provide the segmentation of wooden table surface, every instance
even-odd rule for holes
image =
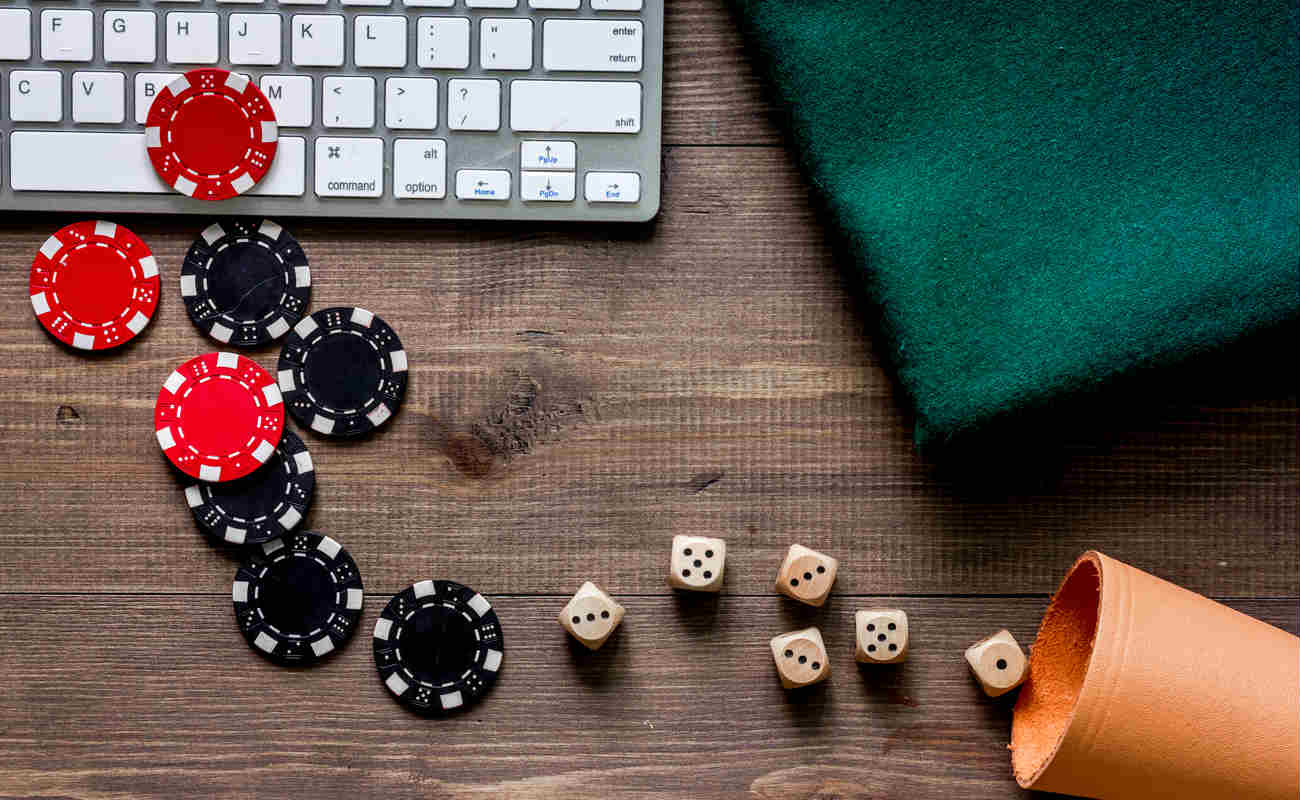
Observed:
[[[306,436],[320,476],[308,526],[340,539],[358,560],[369,596],[357,637],[335,658],[312,670],[281,670],[253,654],[236,630],[229,597],[236,562],[201,538],[153,437],[151,412],[160,383],[175,365],[214,346],[190,324],[176,290],[178,267],[198,220],[122,217],[156,249],[167,290],[152,326],[123,351],[90,358],[57,347],[33,319],[25,287],[32,253],[65,218],[20,215],[0,223],[0,677],[0,798],[766,798],[1003,798],[1020,796],[1009,769],[1010,700],[987,701],[965,669],[963,647],[1003,626],[1029,643],[1049,595],[1076,555],[1094,547],[1294,632],[1300,625],[1299,476],[1295,371],[1278,369],[1292,346],[1275,335],[1161,375],[1072,414],[1064,440],[1028,452],[992,447],[976,469],[951,470],[913,452],[907,410],[873,340],[870,310],[856,299],[789,156],[722,0],[680,0],[668,12],[663,211],[656,223],[638,228],[478,226],[288,220],[313,260],[313,308],[363,304],[391,322],[410,354],[411,382],[404,409],[380,435],[354,444]],[[415,717],[392,700],[376,677],[368,638],[386,598],[416,579],[454,578],[488,594],[500,612],[508,651],[500,684],[474,711],[444,722]],[[722,535],[730,545],[725,590],[719,597],[674,596],[664,584],[668,540],[681,531]],[[835,676],[820,688],[792,696],[780,690],[766,644],[771,635],[813,623],[825,631]],[[798,607],[770,591],[778,560],[793,540],[835,554],[843,565],[832,601],[821,610]],[[584,579],[597,580],[629,608],[622,629],[596,654],[571,644],[553,617]],[[853,661],[853,610],[881,604],[905,608],[912,619],[912,658],[901,667],[857,668]],[[252,354],[270,368],[278,351]]]

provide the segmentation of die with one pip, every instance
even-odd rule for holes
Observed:
[[[1018,643],[1009,631],[1004,629],[965,650],[965,657],[972,672],[987,695],[991,697],[998,697],[1021,685],[1028,676],[1028,660]]]

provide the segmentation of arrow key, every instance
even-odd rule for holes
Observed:
[[[504,201],[510,198],[511,173],[507,170],[485,170],[463,169],[456,172],[456,197],[461,200],[477,200]]]
[[[639,203],[640,193],[640,177],[638,173],[628,172],[587,172],[585,176],[585,195],[588,203]]]
[[[522,171],[520,178],[520,196],[524,202],[572,202],[575,197],[575,174],[571,172],[550,172]]]
[[[521,168],[525,170],[542,170],[544,169],[573,171],[576,167],[576,144],[572,141],[556,141],[524,140],[521,144]]]

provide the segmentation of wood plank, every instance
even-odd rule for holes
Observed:
[[[624,624],[602,651],[591,653],[572,643],[553,619],[564,598],[495,597],[508,647],[502,678],[489,698],[465,716],[439,722],[418,718],[387,697],[374,671],[368,636],[384,598],[371,595],[358,636],[335,659],[308,671],[279,669],[250,652],[237,631],[227,596],[85,598],[77,595],[5,596],[0,613],[7,646],[0,648],[0,797],[190,798],[303,796],[417,798],[734,798],[747,791],[758,798],[1000,798],[1024,796],[1012,783],[1007,750],[1012,699],[986,700],[961,659],[963,647],[1002,625],[1029,642],[1045,605],[1043,597],[965,600],[834,597],[822,611],[800,607],[774,595],[747,597],[724,594],[716,598],[620,597],[629,610]],[[765,642],[778,632],[812,624],[821,626],[831,652],[834,675],[819,688],[792,696],[780,690]],[[857,667],[852,657],[852,612],[867,605],[899,605],[911,615],[911,660],[897,667]],[[1233,601],[1237,608],[1295,632],[1300,622],[1296,600]]]
[[[363,304],[393,323],[410,355],[413,381],[404,409],[387,429],[366,442],[339,442],[306,435],[319,472],[319,496],[307,524],[339,538],[354,553],[369,584],[391,590],[412,579],[412,558],[503,593],[549,593],[598,577],[631,593],[665,592],[666,542],[677,532],[701,530],[731,541],[730,591],[764,592],[786,546],[797,539],[842,559],[842,591],[920,594],[1048,593],[1080,551],[1094,547],[1206,594],[1291,597],[1300,583],[1300,484],[1295,387],[1265,352],[1199,361],[1182,383],[1163,373],[1162,383],[1061,448],[1045,464],[990,452],[984,485],[937,469],[911,449],[904,407],[866,332],[867,327],[790,165],[779,152],[690,148],[669,154],[669,202],[658,225],[647,229],[565,228],[524,232],[505,226],[293,223],[314,264],[313,308]],[[153,438],[152,409],[160,383],[176,364],[213,346],[190,323],[176,294],[176,272],[192,234],[183,221],[131,220],[157,251],[167,288],[157,317],[141,340],[116,353],[92,358],[60,349],[40,329],[26,300],[27,263],[53,223],[46,217],[0,227],[0,353],[0,586],[9,591],[170,592],[222,590],[228,562],[201,540]],[[252,354],[273,369],[277,349]]]
[[[725,0],[676,0],[665,10],[665,72],[663,141],[671,145],[751,145],[780,146],[782,138],[776,124],[777,116],[764,97],[759,78],[748,57],[738,25]]]

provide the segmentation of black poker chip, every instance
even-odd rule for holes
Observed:
[[[322,434],[343,437],[362,435],[384,424],[399,408],[404,398],[407,382],[407,358],[396,332],[379,317],[363,308],[335,307],[316,312],[300,321],[285,341],[278,362],[278,381],[287,408],[300,424]]]
[[[255,651],[276,663],[293,666],[314,663],[342,646],[354,633],[362,611],[364,592],[357,566],[346,550],[334,539],[314,532],[300,532],[283,538],[270,540],[252,551],[251,560],[237,571],[232,590],[235,616],[246,640]]]
[[[464,710],[475,704],[495,684],[502,664],[504,652],[503,636],[496,613],[484,596],[457,582],[442,580],[419,581],[393,597],[381,614],[374,629],[373,648],[378,675],[391,693],[402,703],[420,714],[439,715]]]
[[[303,441],[291,431],[284,430],[272,456],[254,472],[236,480],[218,483],[199,481],[185,488],[185,496],[198,526],[209,536],[228,545],[258,544],[287,534],[299,524],[311,504],[315,487],[315,472],[311,457]]]
[[[225,344],[244,347],[258,346],[282,337],[302,318],[310,300],[311,279],[308,261],[298,241],[278,223],[265,219],[258,221],[229,220],[217,222],[204,229],[189,250],[181,268],[181,293],[188,313],[195,324],[213,338]]]

